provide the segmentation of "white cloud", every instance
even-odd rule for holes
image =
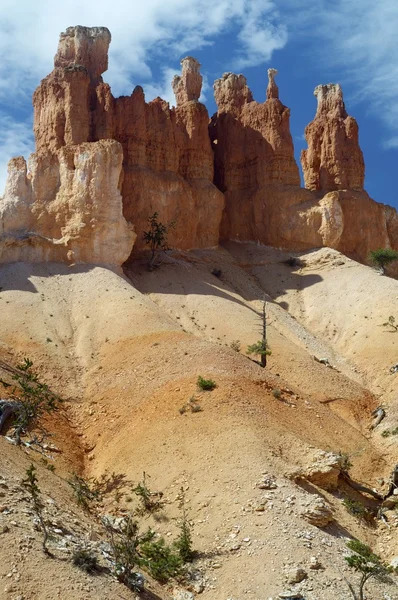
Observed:
[[[289,29],[307,40],[316,40],[315,44],[311,45],[312,55],[305,58],[310,61],[321,61],[329,66],[335,67],[338,77],[346,88],[350,90],[349,98],[351,103],[360,103],[366,106],[369,113],[374,114],[387,126],[391,133],[391,142],[385,142],[391,147],[397,147],[398,121],[398,45],[397,41],[398,23],[398,1],[394,0],[314,0],[298,9],[297,0],[281,0],[290,15]]]
[[[280,16],[275,9],[273,3],[268,0],[252,0],[243,25],[238,35],[241,45],[240,56],[236,64],[237,68],[244,68],[250,66],[256,66],[269,60],[275,50],[284,47],[287,41],[287,29],[284,23],[280,21]]]
[[[32,124],[31,120],[18,122],[7,115],[0,113],[0,196],[3,194],[6,180],[7,170],[7,164],[11,157],[22,155],[26,157],[33,151],[34,142],[33,141]]]
[[[111,84],[115,95],[130,93],[135,84],[133,78],[151,79],[151,61],[156,60],[163,64],[168,60],[177,60],[182,54],[215,42],[217,35],[235,26],[238,32],[237,54],[248,65],[252,60],[256,63],[282,44],[281,30],[274,25],[274,3],[270,0],[221,0],[216,3],[212,0],[146,0],[140,3],[129,0],[87,0],[83,3],[79,0],[58,1],[48,0],[22,0],[17,4],[12,0],[1,0],[0,33],[0,94],[9,94],[13,91],[31,89],[52,70],[52,58],[56,50],[59,33],[71,25],[106,25],[112,32],[109,67],[106,78]]]
[[[268,58],[271,52],[285,41],[280,28],[275,27],[275,9],[272,0],[242,0],[178,0],[147,0],[135,3],[130,0],[60,0],[56,2],[52,0],[19,0],[1,0],[0,27],[0,108],[7,116],[0,117],[0,187],[5,177],[4,165],[11,156],[32,151],[31,134],[25,123],[18,123],[12,119],[15,107],[28,107],[32,92],[38,84],[52,69],[60,32],[72,25],[107,26],[112,34],[109,58],[109,69],[103,78],[111,84],[113,95],[130,94],[138,82],[144,84],[147,101],[160,94],[173,105],[174,99],[170,84],[173,75],[178,71],[180,57],[208,45],[216,44],[218,36],[232,29],[237,32],[236,55],[243,65],[256,64]],[[154,64],[158,73],[160,65],[160,79],[154,79],[151,69]],[[173,63],[177,69],[170,68]]]

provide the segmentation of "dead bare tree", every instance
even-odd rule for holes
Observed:
[[[263,302],[261,316],[261,339],[253,345],[248,346],[247,353],[250,354],[260,355],[260,363],[263,368],[265,368],[267,364],[267,358],[271,353],[270,349],[267,342],[267,325],[266,302],[264,298]]]

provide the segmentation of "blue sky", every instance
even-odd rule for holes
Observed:
[[[143,85],[148,100],[158,95],[174,103],[170,85],[173,74],[179,72],[179,60],[189,53],[200,60],[205,81],[203,95],[211,116],[215,109],[212,90],[213,81],[227,71],[244,72],[257,101],[264,101],[268,67],[277,68],[280,98],[291,110],[291,128],[297,160],[301,149],[306,147],[303,135],[305,126],[314,117],[316,105],[313,90],[317,84],[341,82],[348,112],[358,120],[366,167],[366,189],[375,200],[398,207],[395,176],[398,154],[398,0],[290,0],[167,0],[146,0],[140,3],[133,0],[89,0],[81,1],[25,0],[0,0],[0,177],[0,193],[4,186],[7,162],[10,157],[21,154],[27,156],[33,149],[31,95],[41,79],[51,71],[59,34],[71,25],[106,25],[112,32],[109,69],[103,78],[111,84],[114,95],[130,94],[136,84]]]

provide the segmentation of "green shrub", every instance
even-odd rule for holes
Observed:
[[[208,380],[199,375],[198,377],[197,384],[198,388],[203,391],[211,391],[215,389],[216,388],[216,384],[213,380],[209,379]]]
[[[158,253],[161,251],[165,252],[169,249],[167,241],[167,237],[170,229],[171,229],[175,226],[175,222],[170,223],[169,225],[165,225],[158,220],[158,213],[156,212],[148,218],[149,227],[148,231],[143,231],[143,238],[145,242],[149,247],[151,252],[150,259],[148,265],[148,270],[153,270],[155,267],[155,261]]]
[[[71,487],[73,491],[77,504],[89,512],[93,503],[101,501],[102,497],[102,493],[98,486],[98,481],[94,479],[85,479],[79,476],[75,472],[67,482]]]
[[[354,600],[364,600],[364,588],[367,581],[372,577],[376,578],[381,582],[388,583],[392,583],[388,575],[393,569],[384,563],[378,555],[374,554],[370,547],[357,540],[351,540],[347,542],[347,547],[354,553],[344,558],[348,566],[360,574],[360,578],[358,586],[358,595],[350,581],[346,581]]]
[[[372,512],[359,501],[353,500],[347,497],[343,500],[343,504],[348,512],[359,519],[369,522],[373,520],[374,516]]]
[[[90,574],[97,572],[99,569],[97,558],[90,550],[82,548],[78,548],[73,552],[72,559],[73,565]]]
[[[278,388],[276,388],[272,390],[272,394],[276,399],[280,399],[282,394],[281,390]]]
[[[0,383],[6,388],[12,388],[8,393],[8,397],[13,405],[13,409],[12,413],[14,417],[13,425],[14,429],[13,435],[19,445],[21,436],[30,427],[36,424],[44,415],[52,412],[58,409],[62,400],[54,393],[50,389],[47,385],[40,382],[38,377],[32,369],[33,364],[30,359],[24,358],[23,362],[18,365],[16,369],[12,369],[13,373],[11,379],[15,384],[4,381],[0,378]]]
[[[151,513],[155,512],[160,509],[162,505],[161,498],[164,494],[161,492],[157,492],[155,493],[150,490],[147,484],[147,475],[144,471],[143,476],[143,481],[138,483],[132,490],[140,499],[142,506],[142,512],[147,512]]]
[[[180,508],[182,513],[181,520],[179,524],[180,532],[178,537],[174,544],[175,548],[176,548],[183,563],[190,562],[193,560],[194,556],[192,541],[191,527],[188,520],[186,508],[185,503],[185,493],[183,488],[181,488],[180,493]]]
[[[381,273],[384,274],[385,270],[385,266],[393,262],[398,259],[398,252],[390,248],[380,248],[370,252],[369,258],[375,265],[379,267]]]
[[[173,548],[167,545],[162,537],[155,541],[153,539],[154,533],[152,539],[147,541],[140,545],[140,551],[141,563],[158,582],[162,583],[166,583],[170,578],[178,576],[181,572],[182,568],[182,560],[179,554],[174,551]]]
[[[260,340],[254,344],[248,346],[247,350],[247,354],[251,354],[255,355],[260,356],[262,365],[265,366],[266,362],[266,357],[272,354],[267,342]]]

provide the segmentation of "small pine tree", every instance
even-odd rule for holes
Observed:
[[[389,582],[388,574],[392,571],[392,568],[385,564],[378,555],[374,554],[370,547],[357,540],[351,540],[347,543],[347,547],[354,553],[344,558],[350,567],[360,574],[358,593],[355,590],[353,585],[347,580],[346,581],[354,600],[364,600],[364,590],[366,582],[373,577],[382,582]]]
[[[181,520],[179,525],[180,529],[180,533],[175,543],[174,544],[178,552],[183,563],[190,562],[194,559],[194,552],[192,548],[192,540],[191,527],[188,520],[186,508],[185,497],[185,493],[182,487],[180,493],[180,498]]]
[[[12,380],[16,382],[14,386],[11,384],[0,379],[0,383],[6,388],[12,388],[11,392],[8,392],[14,418],[14,429],[13,436],[18,444],[20,444],[22,434],[26,432],[27,428],[37,423],[44,414],[53,412],[59,408],[59,405],[62,401],[47,385],[40,382],[38,377],[32,369],[32,361],[24,357],[24,361],[13,370]]]
[[[371,252],[369,257],[372,262],[379,268],[381,274],[385,274],[385,266],[393,262],[398,259],[398,252],[390,248],[380,248]]]
[[[115,530],[110,521],[106,519],[103,522],[108,535],[113,556],[114,566],[114,572],[119,581],[123,583],[128,587],[136,591],[140,591],[142,584],[142,577],[135,571],[135,567],[141,563],[138,551],[139,543],[146,543],[151,537],[150,533],[140,537],[137,521],[133,520],[132,516],[128,516],[125,520],[123,525],[119,530]]]
[[[139,553],[140,551],[140,564],[145,567],[154,578],[161,583],[166,583],[170,578],[178,576],[181,572],[182,568],[182,561],[180,555],[174,551],[172,547],[167,545],[163,537],[154,540],[155,533],[150,530],[151,538],[140,544]]]
[[[22,484],[29,494],[32,502],[34,512],[40,524],[40,526],[43,532],[43,540],[42,545],[44,553],[49,556],[52,556],[47,547],[47,543],[49,536],[45,521],[43,514],[44,505],[41,498],[41,491],[38,485],[38,480],[36,474],[36,468],[32,463],[26,471],[26,479],[22,480]]]
[[[150,259],[148,263],[148,269],[152,271],[155,267],[155,261],[159,252],[168,250],[169,249],[167,241],[167,237],[170,229],[174,228],[175,222],[170,223],[169,225],[165,225],[158,220],[158,213],[156,212],[148,218],[149,227],[148,231],[144,231],[143,236],[144,241],[149,247],[151,252]]]
[[[132,490],[140,499],[142,504],[142,512],[147,512],[152,513],[158,511],[162,506],[161,497],[162,499],[163,493],[161,492],[152,492],[149,488],[147,484],[147,476],[150,477],[143,471],[143,481],[138,483]]]
[[[99,483],[96,479],[85,479],[79,476],[74,472],[72,476],[67,482],[69,484],[73,491],[77,504],[89,512],[90,512],[93,503],[102,501],[102,494]]]

